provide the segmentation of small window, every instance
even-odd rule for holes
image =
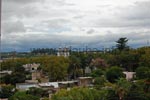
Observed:
[[[34,68],[31,69],[34,70]]]

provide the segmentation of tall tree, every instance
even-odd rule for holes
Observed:
[[[121,38],[120,38],[116,41],[117,45],[116,44],[117,49],[121,51],[129,48],[127,45],[128,39],[125,37]]]

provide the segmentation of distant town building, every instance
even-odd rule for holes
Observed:
[[[62,56],[66,57],[70,56],[70,49],[66,47],[62,48],[59,48],[57,52],[57,56]]]

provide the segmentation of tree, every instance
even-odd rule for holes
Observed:
[[[15,93],[15,89],[14,86],[10,85],[5,85],[7,86],[2,86],[0,92],[0,98],[8,98],[14,94]]]
[[[134,49],[130,49],[129,51],[125,51],[119,52],[115,54],[109,54],[107,55],[107,59],[106,59],[110,66],[119,66],[123,68],[128,71],[135,71],[136,68],[139,67],[139,64],[144,61],[140,60],[140,56],[141,54],[136,51],[138,50]],[[146,61],[145,64],[147,64]]]
[[[106,100],[105,97],[106,91],[104,90],[99,91],[95,89],[83,88],[79,87],[81,88],[73,88],[69,91],[65,90],[64,89],[57,92],[56,94],[52,95],[52,96],[51,100]]]
[[[69,60],[67,58],[61,57],[52,56],[50,57],[46,57],[42,59],[44,59],[42,63],[42,70],[48,74],[50,81],[54,81],[63,80],[67,77],[67,71],[69,64]]]
[[[17,92],[7,100],[40,100],[40,98],[29,94],[27,94],[24,92]]]
[[[118,50],[121,50],[119,51],[125,50],[129,48],[127,45],[128,39],[125,37],[121,38],[120,38],[116,41],[117,45],[116,46]]]
[[[107,89],[107,93],[106,98],[105,100],[119,100],[119,98],[117,94],[116,94],[114,89]]]
[[[123,100],[125,96],[126,94],[127,96],[127,92],[128,93],[131,86],[131,83],[126,80],[127,79],[121,78],[118,80],[117,81],[116,85],[115,83],[115,88],[114,89],[116,92],[119,98],[119,100]]]
[[[104,69],[108,66],[104,59],[98,58],[94,59],[93,58],[90,64],[90,65],[92,68],[93,69],[95,68],[93,67],[98,68]]]
[[[85,53],[87,54],[81,53],[79,56],[79,57],[81,61],[81,66],[83,70],[87,67],[90,66],[90,63],[93,58],[93,55],[89,54]],[[85,73],[84,74],[85,76]]]
[[[137,83],[133,83],[130,89],[129,90],[127,95],[126,95],[124,99],[127,100],[149,100],[148,96],[145,94],[140,84],[139,86]]]
[[[91,74],[89,74],[93,77],[101,77],[99,76],[104,75],[104,71],[100,69],[96,69],[98,70],[93,70]]]
[[[117,67],[112,67],[106,71],[106,77],[109,82],[116,82],[116,80],[124,76],[123,71],[121,68]]]
[[[144,48],[140,48],[137,50],[139,53],[140,56],[141,54],[140,61],[140,65],[142,66],[149,67],[150,69],[150,47],[142,47]]]
[[[106,78],[103,76],[99,77],[94,78],[94,87],[97,89],[102,89],[102,87],[104,87],[106,82],[107,82]]]
[[[48,91],[46,90],[40,89],[42,88],[31,87],[30,89],[29,87],[29,91],[28,89],[26,93],[32,95],[39,97],[48,97]]]
[[[138,67],[136,70],[136,74],[137,78],[142,79],[150,78],[150,69],[147,67]]]
[[[12,75],[7,74],[6,76],[2,77],[3,82],[6,84],[10,84],[15,85],[17,83],[21,83],[25,82],[26,78],[26,77],[25,73],[20,71],[21,72],[18,71],[16,71],[11,74]]]
[[[10,59],[6,60],[1,63],[1,70],[9,70],[16,71],[14,70],[18,67],[20,67],[24,64],[27,64],[29,61],[29,59],[25,58],[18,58],[16,59]]]
[[[70,78],[76,79],[77,75],[78,77],[80,73],[78,73],[81,68],[81,62],[79,58],[74,55],[73,55],[69,57],[70,62],[69,63],[68,73],[73,77]]]

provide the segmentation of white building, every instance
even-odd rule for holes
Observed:
[[[41,64],[32,63],[34,64],[26,64],[22,66],[24,67],[26,71],[34,72],[37,71],[37,70],[40,65]]]
[[[17,83],[16,85],[16,89],[24,91],[25,90],[29,90],[29,88],[33,87],[37,87],[38,88],[39,87],[38,84],[34,83]]]
[[[85,70],[85,74],[90,74],[91,73],[91,69],[88,67],[86,67]]]
[[[131,72],[125,71],[127,72],[122,72],[126,75],[126,79],[129,80],[133,79],[135,76],[136,72]]]
[[[70,56],[69,48],[63,47],[65,48],[59,48],[57,54],[57,56],[62,56],[66,57]]]

